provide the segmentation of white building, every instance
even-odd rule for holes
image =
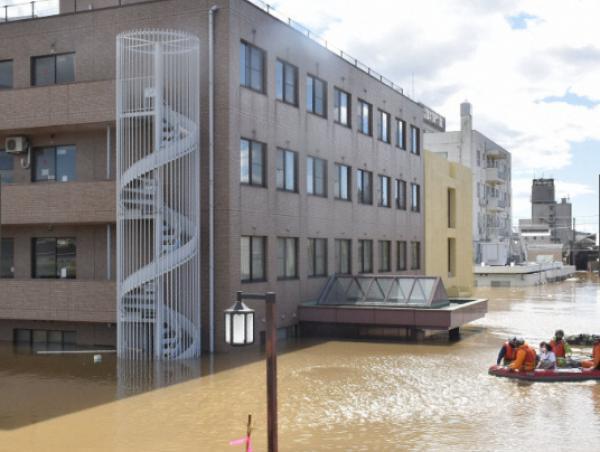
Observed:
[[[461,103],[461,131],[430,133],[424,134],[424,148],[430,151],[443,154],[451,161],[458,162],[472,169],[473,176],[473,252],[475,263],[483,263],[491,265],[506,265],[508,261],[511,232],[511,154],[493,141],[474,129],[470,103]]]

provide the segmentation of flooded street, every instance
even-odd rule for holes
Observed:
[[[486,369],[494,362],[501,343],[509,335],[521,335],[534,346],[561,327],[567,334],[600,332],[600,286],[596,280],[545,285],[525,290],[497,289],[480,290],[476,295],[490,299],[488,316],[464,328],[461,341],[453,343],[433,338],[421,344],[400,343],[302,340],[284,347],[279,360],[280,451],[361,450],[594,450],[600,442],[600,384],[595,382],[540,384],[525,384],[489,376]],[[118,366],[114,357],[106,355],[102,363],[94,366],[91,356],[43,356],[15,352],[9,343],[0,347],[0,451],[60,450],[121,451],[242,451],[242,447],[230,447],[227,441],[243,437],[248,412],[255,417],[254,446],[256,451],[266,450],[264,364],[257,350],[149,371]]]

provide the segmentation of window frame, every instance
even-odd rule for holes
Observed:
[[[32,279],[77,279],[77,242],[76,237],[31,237],[31,273]],[[52,240],[54,243],[54,276],[38,276],[37,267],[37,262],[36,245],[38,240]],[[60,241],[72,241],[75,249],[75,253],[73,258],[75,263],[73,275],[68,275],[63,278],[58,274],[59,249],[58,242]]]
[[[411,270],[421,270],[421,242],[419,241],[411,241]],[[416,249],[416,254],[415,252]],[[416,255],[416,260],[415,258]]]
[[[77,181],[77,147],[73,144],[64,144],[62,145],[42,146],[33,148],[32,152],[33,156],[31,163],[31,183],[45,183],[49,182],[54,183],[64,183]],[[36,161],[38,152],[44,150],[48,150],[53,149],[54,167],[54,179],[37,179],[37,171],[38,165]],[[66,150],[68,155],[68,151],[72,151],[74,160],[73,166],[74,174],[72,179],[62,180],[62,177],[59,178],[59,156],[58,152],[61,148]]]
[[[394,188],[394,198],[395,204],[397,209],[407,211],[407,184],[405,180],[401,179],[395,179]]]
[[[248,186],[267,188],[267,160],[266,143],[242,137],[240,139],[240,184]],[[254,182],[254,153],[255,155],[254,145],[259,145],[262,156],[262,172],[261,176],[262,182],[258,183]],[[248,181],[243,181],[241,171],[242,167],[242,142],[248,142]]]
[[[397,240],[397,254],[396,265],[397,271],[407,271],[408,267],[408,246],[406,240]]]
[[[352,101],[352,95],[348,92],[339,88],[334,86],[334,123],[335,123],[348,128],[351,129],[352,107],[351,109]],[[340,108],[342,94],[346,96],[346,123],[342,122],[341,107]]]
[[[2,184],[9,184],[14,182],[14,159],[13,155],[9,153],[4,149],[0,148],[0,162],[4,161],[9,163],[10,168],[4,168],[0,165],[0,176]]]
[[[334,162],[335,169],[334,178],[334,199],[344,201],[352,201],[352,167],[343,163]],[[347,171],[347,180],[346,189],[347,197],[341,197],[341,191],[342,186],[341,183],[341,170],[343,166]]]
[[[353,263],[352,256],[352,239],[338,238],[339,239],[334,239],[335,267],[336,274],[348,275],[352,274]],[[342,255],[342,244],[347,246],[347,258],[345,263],[348,268],[348,272],[342,272],[342,263],[341,259]]]
[[[298,193],[299,189],[298,176],[299,176],[298,161],[298,152],[283,148],[277,148],[277,155],[275,167],[276,169],[276,190],[289,193]],[[293,189],[286,188],[287,184],[287,180],[286,176],[287,172],[287,163],[288,161],[286,156],[289,153],[293,154],[294,158],[294,178]],[[282,169],[283,173],[283,186],[279,185],[277,176],[279,169],[278,170],[279,159],[280,153],[283,153],[283,165],[284,165]]]
[[[356,171],[357,173],[356,180],[357,178],[357,200],[359,204],[369,205],[373,205],[373,173],[367,170],[358,168]],[[365,183],[364,178],[365,175],[368,176],[369,188],[368,197],[368,201],[365,201],[364,193],[365,193],[364,187]]]
[[[388,273],[392,271],[392,261],[391,240],[378,240],[379,256],[379,266],[378,271],[381,273]],[[387,266],[385,265],[384,260],[385,255],[384,251],[387,251]]]
[[[360,98],[357,99],[359,105],[358,112],[358,132],[366,136],[373,137],[373,105]],[[367,107],[368,118],[367,125],[368,129],[366,132],[363,130],[364,120],[364,107]]]
[[[328,161],[322,158],[309,155],[306,160],[307,164],[306,174],[307,178],[307,195],[320,197],[327,198],[328,194]],[[316,193],[316,182],[317,178],[315,176],[317,163],[323,164],[323,193]],[[309,181],[309,177],[312,177],[312,188]],[[309,172],[309,170],[312,166],[312,168]]]
[[[404,151],[408,150],[407,149],[406,142],[406,121],[400,118],[396,118],[396,147]],[[400,125],[402,126],[400,129]]]
[[[373,273],[373,239],[358,239],[358,248],[359,268],[358,273],[364,274]],[[366,250],[364,245],[369,244],[370,254],[369,256],[366,256],[365,252]],[[365,269],[365,263],[368,263],[369,267]],[[368,257],[368,261],[365,259]]]
[[[266,51],[259,47],[241,38],[240,43],[240,86],[261,94],[266,94],[267,78],[266,72],[267,58]],[[255,88],[252,83],[252,50],[257,50],[261,56],[261,85],[260,89]],[[244,79],[242,79],[242,56],[241,54],[242,46],[244,46]]]
[[[0,85],[0,91],[5,90],[9,90],[14,89],[14,60],[12,59],[3,59],[5,60],[0,60],[0,67],[4,64],[9,64],[10,66],[9,70],[10,72],[10,86],[6,86]]]
[[[328,104],[327,100],[328,94],[328,86],[326,81],[314,75],[307,73],[306,78],[306,98],[307,104],[306,106],[307,112],[326,119],[327,118]],[[317,96],[316,83],[314,82],[318,82],[322,84],[322,90],[323,110],[322,114],[316,111],[315,107],[316,105]],[[309,91],[309,80],[313,81],[311,84],[311,88]],[[310,105],[312,105],[312,110],[309,106],[309,95],[310,97]]]
[[[15,249],[14,246],[14,237],[0,237],[0,258],[5,259],[7,255],[11,257],[10,258],[7,263],[7,271],[5,274],[3,270],[4,264],[0,259],[0,279],[14,279],[15,275],[14,254]],[[6,248],[10,249],[10,253],[8,255],[6,252]]]
[[[391,208],[391,177],[384,175],[379,174],[378,176],[379,188],[379,192],[378,207]],[[387,201],[384,200],[384,189],[385,187],[385,192]],[[387,182],[384,187],[384,182],[388,181]]]
[[[328,276],[328,238],[316,238],[312,237],[308,239],[308,278],[317,278],[324,277]],[[317,249],[317,243],[321,243],[323,247],[323,272],[319,273],[317,271],[317,262],[318,258]]]
[[[34,56],[30,57],[30,86],[35,87],[62,85],[68,84],[76,82],[76,66],[75,59],[76,52],[64,52],[62,53]],[[36,62],[45,58],[52,58],[54,66],[53,82],[44,84],[37,83],[36,76]],[[58,58],[72,54],[73,60],[73,79],[66,81],[58,81]]]
[[[299,279],[299,255],[299,241],[298,237],[283,237],[279,236],[277,239],[277,281],[291,280],[295,280]],[[287,275],[287,266],[289,257],[288,254],[288,242],[293,240],[294,248],[294,275]],[[282,276],[280,273],[281,269],[279,260],[280,244],[284,243],[283,249],[284,253],[283,264],[285,274]]]
[[[275,65],[275,94],[276,100],[291,106],[298,107],[299,103],[299,71],[298,67],[282,59],[278,58],[277,57]],[[291,100],[287,98],[287,90],[288,82],[287,77],[288,73],[288,69],[290,69],[293,76],[293,99]],[[281,93],[279,93],[279,77],[281,77]],[[279,75],[279,69],[281,66],[282,73]]]
[[[267,236],[245,235],[240,235],[240,283],[248,283],[263,282],[267,281]],[[254,245],[254,239],[261,239],[262,257],[262,278],[255,278],[254,275],[253,255]],[[249,239],[248,258],[249,278],[245,279],[242,276],[241,259],[245,256],[242,256],[242,239],[246,239]]]
[[[411,185],[411,212],[419,213],[421,210],[421,196],[420,185],[416,183],[412,182]],[[415,194],[415,187],[416,189],[416,197]],[[416,205],[415,202],[415,198],[416,200]]]
[[[413,125],[410,126],[411,147],[410,152],[414,155],[420,156],[421,152],[421,143],[420,128],[417,127]],[[415,133],[416,131],[416,135],[414,135]]]
[[[378,140],[382,142],[387,144],[391,144],[391,114],[381,109],[378,109]],[[386,118],[386,126],[384,130],[384,118]],[[385,130],[385,137],[382,135]]]

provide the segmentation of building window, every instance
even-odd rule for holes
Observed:
[[[292,192],[298,192],[297,176],[298,174],[297,167],[297,153],[293,151],[282,149],[278,149],[277,153],[276,172],[276,185],[277,189]]]
[[[265,77],[264,78],[265,58],[265,52],[261,49],[243,41],[240,43],[240,81],[241,85],[259,92],[264,93]]]
[[[448,277],[452,277],[455,276],[456,268],[456,250],[455,243],[456,243],[454,238],[448,238]]]
[[[309,246],[308,250],[309,262],[309,277],[327,276],[327,239],[313,238],[308,239]]]
[[[406,191],[406,183],[404,180],[396,179],[394,189],[394,196],[396,208],[403,210],[406,210],[406,198],[407,200]]]
[[[8,153],[1,149],[0,150],[0,183],[12,183],[13,179],[14,159],[12,155]]]
[[[358,246],[359,268],[359,273],[372,273],[373,269],[373,240],[359,240]]]
[[[75,238],[32,238],[33,246],[32,247],[33,253],[32,278],[59,278],[63,279],[67,278],[71,279],[76,277],[76,242]]]
[[[389,176],[379,175],[379,198],[378,205],[381,207],[391,207],[391,180]]]
[[[47,147],[35,149],[33,153],[33,162],[32,181],[36,182],[43,181],[52,181],[67,182],[75,180],[76,176],[76,163],[75,146],[59,146],[55,147]]]
[[[0,61],[0,89],[9,89],[13,88],[13,60],[6,60],[4,61]]]
[[[420,155],[420,129],[414,126],[411,126],[411,153],[415,154],[416,155]]]
[[[342,125],[349,127],[351,126],[351,95],[344,91],[334,87],[334,118],[336,122]]]
[[[351,239],[335,239],[335,269],[336,273],[341,274],[351,274],[352,270],[352,262],[351,243]]]
[[[15,329],[13,329],[13,340],[15,344],[40,345],[76,345],[76,331],[48,330]]]
[[[246,184],[264,187],[266,178],[265,177],[265,145],[262,143],[242,138],[240,141],[240,179],[241,183]]]
[[[296,106],[298,105],[298,68],[281,60],[276,60],[276,98],[286,103]]]
[[[32,57],[32,86],[44,86],[58,84],[70,83],[75,81],[75,53],[68,53],[64,54],[36,57]]]
[[[411,270],[418,270],[421,268],[421,264],[420,259],[421,258],[420,251],[420,242],[414,241],[412,242],[411,243]]]
[[[368,171],[358,169],[357,172],[357,194],[358,202],[364,204],[373,204],[372,191],[372,173]]]
[[[298,258],[298,238],[277,238],[277,245],[278,275],[278,279],[294,279],[298,277]]]
[[[14,278],[14,240],[11,238],[2,238],[0,246],[1,246],[1,250],[0,274],[0,278]]]
[[[266,237],[258,236],[241,236],[240,246],[241,264],[240,270],[242,282],[266,281]]]
[[[307,74],[306,83],[306,91],[307,111],[326,118],[327,104],[327,86],[326,82],[316,77]]]
[[[359,124],[358,131],[366,135],[372,136],[372,105],[364,101],[359,99],[358,103],[359,108],[358,115]]]
[[[379,272],[391,272],[391,241],[385,240],[379,240]]]
[[[307,157],[307,193],[311,195],[326,197],[327,195],[327,161],[316,157]]]
[[[396,121],[396,144],[400,149],[405,150],[406,150],[406,122],[402,120],[397,118]]]
[[[407,271],[407,241],[397,241],[397,271]]]
[[[415,183],[411,183],[411,211],[416,212],[420,212],[420,187],[419,185]]]
[[[447,199],[448,219],[447,217],[448,223],[448,228],[455,228],[456,222],[456,193],[455,189],[449,188],[447,194]]]
[[[378,139],[386,143],[390,143],[390,114],[379,109],[378,114],[379,118],[378,125]]]
[[[336,163],[335,166],[334,194],[336,199],[345,200],[351,200],[351,167],[343,164]]]

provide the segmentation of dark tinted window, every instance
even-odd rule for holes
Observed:
[[[0,150],[0,177],[2,183],[9,183],[13,182],[13,176],[14,160],[13,156],[9,154],[3,150]]]
[[[74,52],[69,54],[55,55],[36,57],[32,58],[32,85],[37,86],[44,86],[48,85],[73,82],[75,78],[74,62],[75,56]]]
[[[76,244],[74,238],[33,238],[33,264],[32,266],[34,278],[76,278]]]
[[[11,59],[6,61],[0,61],[0,89],[9,89],[13,87],[13,63]]]
[[[61,182],[67,182],[75,180],[76,176],[76,165],[75,146],[66,146],[50,147],[35,149],[33,155],[33,182],[55,180]]]
[[[56,57],[56,83],[67,83],[75,81],[75,75],[74,60],[75,54],[71,52],[70,54],[58,55]]]
[[[0,274],[0,278],[14,278],[14,242],[12,238],[1,238],[1,249]]]

